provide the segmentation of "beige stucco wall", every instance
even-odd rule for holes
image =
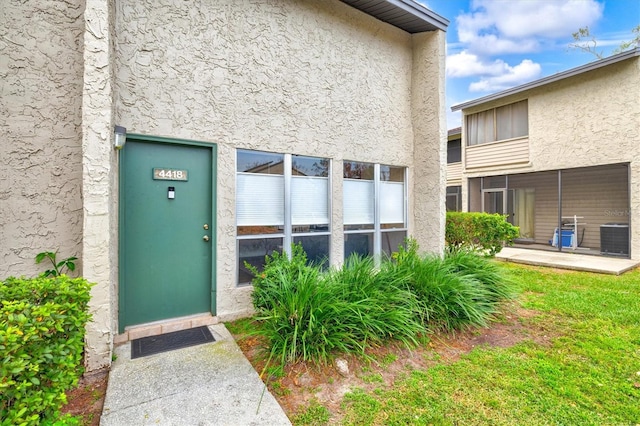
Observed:
[[[58,250],[60,258],[76,256],[82,259],[82,176],[81,127],[83,31],[84,0],[26,2],[14,0],[3,0],[0,9],[0,133],[3,137],[0,146],[0,279],[13,275],[35,276],[50,266],[44,264],[36,265],[33,258],[41,251]],[[82,270],[82,262],[77,266]]]
[[[93,318],[87,327],[85,358],[86,367],[90,371],[110,365],[113,337],[116,333],[117,301],[118,208],[117,165],[117,154],[113,147],[113,60],[114,0],[93,0],[87,3],[84,15],[85,32],[84,41],[84,65],[82,103],[83,156],[82,160],[84,211],[83,234],[84,277],[96,285],[92,288],[90,308]]]
[[[531,90],[465,110],[465,115],[528,98],[529,118],[529,163],[507,169],[466,173],[466,178],[506,173],[507,174],[584,167],[605,164],[630,163],[631,175],[630,180],[631,255],[632,259],[640,259],[640,89],[640,57],[630,59],[542,86]],[[467,202],[466,185],[463,189],[463,201]],[[620,219],[612,217],[612,222]]]
[[[410,198],[410,208],[413,212],[410,222],[410,232],[416,239],[422,249],[434,253],[443,253],[444,243],[446,212],[446,202],[447,132],[446,126],[444,85],[445,77],[445,34],[441,32],[431,32],[413,35],[413,58],[411,100],[414,137],[412,171],[413,172],[412,191]]]
[[[250,287],[236,287],[235,191],[235,148],[239,148],[328,157],[333,161],[332,243],[331,256],[334,264],[343,258],[342,219],[342,160],[354,160],[410,167],[410,185],[420,188],[421,198],[410,203],[421,206],[410,213],[411,231],[426,250],[441,250],[444,221],[444,170],[441,148],[445,143],[443,87],[444,35],[440,33],[412,36],[337,1],[238,2],[233,0],[192,4],[177,0],[160,6],[154,1],[118,1],[116,23],[116,120],[132,133],[205,141],[218,144],[217,281],[217,314],[224,320],[250,313]],[[420,163],[420,174],[413,174],[414,165]],[[420,91],[419,97],[411,97],[414,90]]]
[[[118,156],[112,145],[114,123],[125,126],[130,133],[205,141],[218,145],[217,206],[217,308],[221,320],[249,314],[251,287],[236,288],[235,181],[235,149],[244,148],[332,158],[332,224],[331,255],[334,265],[343,259],[342,210],[342,160],[353,160],[409,167],[409,233],[417,238],[423,249],[439,252],[443,247],[446,146],[444,103],[444,34],[440,32],[412,35],[377,20],[338,1],[288,0],[273,2],[240,2],[233,0],[207,2],[115,0],[20,2],[11,0],[2,4],[0,34],[0,126],[7,142],[0,144],[0,275],[35,275],[43,269],[32,262],[38,251],[58,248],[62,256],[78,255],[83,276],[94,283],[90,308],[94,318],[87,328],[86,362],[88,371],[108,366],[117,325],[118,297]]]
[[[529,131],[531,143],[531,160],[534,169],[568,168],[618,163],[631,163],[630,190],[631,258],[640,260],[640,89],[640,58],[636,57],[549,86],[529,99]],[[620,217],[611,217],[611,222],[620,222]]]
[[[640,89],[640,58],[636,57],[549,86],[529,100],[529,122],[531,146],[530,156],[534,170],[560,168],[568,168],[617,163],[631,163],[630,191],[631,257],[640,260]],[[612,217],[611,222],[617,222],[620,218]]]
[[[640,58],[636,58],[611,65],[541,88],[529,97],[529,130],[531,145],[530,156],[534,170],[553,168],[567,168],[635,161],[640,153],[640,91],[638,87],[640,80]]]

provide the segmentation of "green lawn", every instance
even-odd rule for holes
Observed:
[[[521,319],[523,324],[547,335],[546,344],[538,344],[528,339],[510,348],[477,348],[454,363],[443,363],[425,371],[411,371],[389,388],[383,386],[368,392],[356,389],[346,395],[342,407],[344,411],[343,424],[508,425],[633,425],[640,424],[640,269],[618,277],[576,272],[560,272],[547,269],[506,265],[520,293],[518,301],[524,308],[537,311],[538,315]],[[299,417],[295,423],[317,422],[322,416]]]

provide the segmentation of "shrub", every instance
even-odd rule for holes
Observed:
[[[423,333],[425,330],[419,315],[421,311],[419,301],[406,285],[408,277],[389,262],[383,262],[379,270],[375,270],[372,258],[351,255],[340,269],[331,269],[326,279],[337,293],[337,297],[346,303],[348,309],[339,313],[342,321],[350,324],[357,339],[365,346],[379,345],[386,340],[395,339],[409,346],[417,344],[416,335]]]
[[[465,251],[456,251],[445,253],[444,262],[452,272],[463,275],[472,277],[481,283],[488,291],[487,295],[491,302],[497,302],[514,297],[514,293],[512,283],[501,267],[495,262],[471,252]]]
[[[277,285],[272,285],[270,291],[264,292],[262,300],[263,306],[257,309],[259,313],[258,320],[263,321],[265,325],[258,330],[269,341],[270,355],[283,363],[301,360],[326,360],[332,350],[352,351],[357,344],[336,315],[341,310],[340,301],[335,299],[329,287],[321,284],[319,274],[315,268],[299,267],[300,271],[295,278],[283,271],[273,275],[277,281],[278,292],[272,291]]]
[[[257,311],[266,310],[270,310],[273,306],[274,301],[277,301],[279,295],[285,282],[291,286],[290,291],[295,290],[296,283],[299,277],[312,270],[316,270],[312,265],[308,265],[307,256],[300,243],[292,245],[292,254],[290,259],[285,253],[274,252],[270,255],[265,256],[265,265],[262,272],[252,265],[245,262],[245,267],[255,276],[252,280],[253,287],[252,298],[254,307]]]
[[[62,275],[54,278],[41,277],[30,279],[11,277],[0,283],[0,424],[16,424],[33,425],[57,419],[61,406],[66,402],[65,391],[75,386],[83,371],[82,365],[85,325],[90,318],[88,311],[90,284],[82,278],[72,278]]]
[[[510,295],[509,285],[498,266],[490,260],[469,252],[454,252],[444,257],[419,255],[417,242],[411,239],[388,261],[384,261],[375,269],[373,260],[354,255],[347,259],[341,268],[322,272],[319,266],[307,265],[306,256],[300,246],[294,246],[291,259],[281,254],[268,257],[264,271],[258,274],[255,270],[253,301],[262,325],[257,331],[268,340],[270,356],[284,363],[305,360],[326,362],[334,352],[363,353],[369,347],[379,345],[392,339],[402,342],[408,346],[416,345],[418,337],[428,331],[444,330],[451,331],[475,325],[485,325],[496,310],[499,302]]]
[[[498,214],[493,214],[468,212],[447,212],[445,239],[448,247],[450,251],[467,250],[481,250],[492,256],[501,251],[503,245],[511,245],[514,239],[518,237],[519,233],[519,228],[514,226],[507,222],[506,216]]]
[[[283,363],[296,361],[300,359],[326,362],[334,351],[346,353],[363,353],[368,346],[380,344],[387,339],[399,340],[409,345],[416,343],[415,335],[425,330],[418,316],[419,306],[416,297],[405,288],[400,279],[390,274],[387,270],[375,271],[371,259],[353,256],[340,268],[323,273],[318,266],[310,266],[305,263],[306,257],[301,247],[295,246],[290,260],[284,255],[272,256],[267,260],[264,271],[256,276],[254,283],[253,303],[264,326],[258,330],[269,342],[270,355]]]
[[[400,248],[394,258],[398,270],[404,270],[403,274],[408,277],[408,286],[421,303],[421,316],[427,327],[432,330],[454,331],[471,326],[484,326],[497,309],[498,302],[511,295],[509,283],[500,271],[499,267],[487,259],[470,252],[459,252],[449,253],[442,257],[431,255],[419,256],[416,240],[408,240],[405,248]]]

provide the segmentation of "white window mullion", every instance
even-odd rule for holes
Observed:
[[[408,189],[409,185],[408,178],[408,168],[404,167],[404,186],[403,190],[404,194],[404,200],[403,198],[404,206],[403,208],[404,212],[404,228],[407,229],[408,227],[408,211],[409,207],[408,202]]]
[[[380,182],[380,164],[376,163],[374,166],[374,237],[374,265],[379,266],[380,262],[382,245],[381,240],[380,221],[381,217],[380,213],[381,209],[380,197],[381,193]]]
[[[292,210],[291,195],[292,165],[292,159],[291,154],[285,154],[283,167],[284,169],[284,231],[284,246],[283,250],[290,259],[291,255],[292,233],[292,221],[291,214]]]

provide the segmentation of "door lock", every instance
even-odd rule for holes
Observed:
[[[204,235],[206,236],[203,236],[203,241],[208,242],[210,241],[210,237],[208,235]]]
[[[203,227],[206,231],[207,230],[209,229],[209,225],[208,224],[204,224]]]

